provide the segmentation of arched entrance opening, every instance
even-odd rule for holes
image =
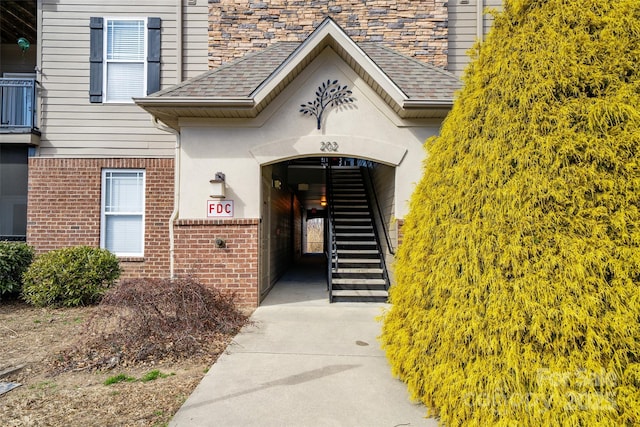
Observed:
[[[392,279],[390,268],[397,243],[395,216],[395,167],[368,160],[350,157],[300,157],[262,165],[259,273],[259,291],[261,302],[286,272],[303,264],[309,276],[317,279],[312,282],[306,281],[305,286],[321,287],[327,298],[337,301],[344,300],[381,301],[386,299],[386,291]],[[313,295],[318,295],[316,288]]]

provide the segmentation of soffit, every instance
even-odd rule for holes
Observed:
[[[37,7],[36,0],[0,0],[0,44],[16,44],[19,37],[26,37],[30,43],[35,44],[37,36],[37,27],[36,23]]]

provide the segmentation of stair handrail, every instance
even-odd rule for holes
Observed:
[[[377,194],[370,171],[371,162],[366,160],[364,166],[360,165],[367,171],[367,178],[366,180],[369,188],[369,192],[373,195],[374,202],[376,206],[378,217],[377,217],[383,231],[385,238],[386,244],[390,254],[395,256],[395,250],[393,247],[387,228],[384,223],[383,219],[384,217],[378,199]],[[377,216],[372,215],[375,221],[376,217]],[[378,229],[375,226],[374,229]]]
[[[373,229],[375,237],[376,247],[380,255],[380,259],[382,270],[383,277],[385,282],[385,289],[388,290],[390,286],[390,280],[386,264],[386,258],[381,246],[380,242],[380,238],[378,228],[375,223],[373,225]],[[369,192],[365,191],[365,195],[367,199],[367,203],[370,214],[375,222],[375,216],[372,208],[370,199]],[[362,171],[363,167],[360,167],[360,172],[363,177],[364,182],[364,175]],[[385,228],[383,223],[383,225],[383,231]],[[371,184],[370,187],[374,187]],[[386,237],[386,230],[385,235]]]
[[[331,162],[328,160],[326,168],[326,180],[327,200],[326,219],[327,223],[326,230],[326,235],[327,279],[327,288],[329,292],[329,301],[333,303],[333,297],[332,293],[333,289],[332,284],[332,275],[334,267],[334,259],[336,271],[338,267],[338,259],[337,244],[335,235],[334,212],[334,205]]]

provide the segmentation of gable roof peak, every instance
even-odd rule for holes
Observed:
[[[273,72],[270,76],[266,79],[250,94],[257,101],[270,93],[276,87],[291,73],[297,68],[310,62],[317,57],[322,50],[329,46],[344,59],[351,58],[382,87],[384,91],[400,104],[406,96],[403,92],[358,45],[331,17],[326,17],[321,23]]]
[[[179,117],[230,117],[255,117],[292,81],[328,47],[370,85],[400,117],[444,117],[452,106],[454,93],[461,87],[461,81],[451,73],[406,56],[375,42],[356,43],[332,18],[326,17],[303,42],[276,42],[263,50],[249,54],[179,84],[146,97],[134,99],[137,104],[164,122],[177,129]]]

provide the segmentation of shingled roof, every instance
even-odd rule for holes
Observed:
[[[259,52],[251,53],[241,58],[231,62],[167,89],[154,93],[150,97],[190,97],[235,98],[244,97],[249,98],[252,92],[264,81],[289,57],[300,44],[299,42],[279,42]]]
[[[328,18],[303,42],[278,42],[261,51],[250,54],[210,71],[144,98],[135,99],[136,103],[170,126],[177,129],[179,117],[255,117],[276,96],[314,59],[326,48],[331,48],[348,64],[402,117],[444,117],[452,106],[455,92],[461,88],[461,82],[451,73],[408,57],[374,42],[355,43],[332,19]]]

